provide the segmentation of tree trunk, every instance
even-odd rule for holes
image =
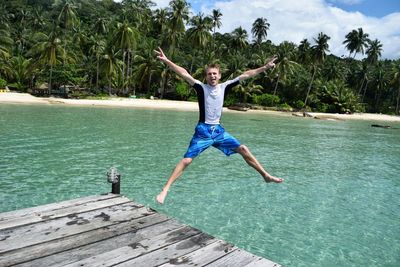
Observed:
[[[399,85],[397,99],[396,104],[396,108],[395,113],[396,115],[400,115],[399,113],[399,109],[400,95],[400,87]]]
[[[190,69],[189,68],[189,73],[192,73],[193,69],[194,62],[196,54],[196,50],[194,50],[192,57]]]
[[[369,82],[367,79],[366,81],[363,94],[361,101],[363,103],[366,92],[368,86],[368,82]]]
[[[112,90],[111,86],[112,86],[111,78],[109,76],[109,95],[112,96]]]
[[[96,92],[98,92],[99,88],[98,88],[99,72],[99,58],[97,55],[97,59],[96,74]]]
[[[278,86],[280,78],[280,75],[278,75],[277,78],[276,84],[275,84],[273,96],[275,96],[277,91]]]
[[[358,93],[359,97],[360,96],[362,91],[365,80],[365,76],[364,76],[359,90]]]
[[[52,86],[52,77],[53,65],[50,65],[50,73],[49,82],[49,86],[48,91],[49,89],[49,95],[51,94]]]
[[[150,93],[151,83],[152,75],[152,74],[151,71],[148,79],[147,91],[147,95],[151,94]]]
[[[273,95],[274,97],[276,95],[279,82],[280,78],[280,75],[278,75],[277,80],[275,86]],[[274,103],[275,98],[273,97],[272,101],[272,105],[273,107]]]
[[[125,84],[124,86],[125,82],[125,68],[126,64],[125,59],[126,55],[126,51],[124,49],[123,56],[123,62],[122,66],[123,64],[122,77],[122,88],[124,88]]]
[[[130,52],[128,49],[127,54],[127,61],[126,74],[126,78],[127,82],[126,82],[124,90],[124,94],[127,94],[130,88],[128,87],[129,83],[130,75]],[[134,94],[135,96],[135,93]]]
[[[306,96],[304,103],[304,107],[306,107],[308,98],[311,90],[312,85],[316,72],[316,68],[314,68],[313,74],[310,82]]]
[[[164,75],[161,80],[161,87],[160,98],[163,99],[164,97],[165,90],[167,81],[168,69],[165,69]]]

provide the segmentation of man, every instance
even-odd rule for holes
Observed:
[[[215,64],[209,65],[206,70],[206,77],[207,85],[195,79],[183,68],[170,61],[165,55],[161,48],[156,52],[158,58],[172,69],[176,73],[189,83],[196,91],[198,99],[200,115],[198,123],[188,149],[183,158],[176,166],[163,189],[156,197],[157,202],[163,204],[168,193],[170,187],[181,175],[186,168],[192,163],[193,159],[210,146],[216,147],[228,156],[235,153],[239,153],[249,165],[259,172],[266,182],[282,183],[283,179],[275,177],[269,174],[252,154],[249,149],[224,130],[220,123],[220,119],[223,107],[224,95],[241,81],[252,77],[266,70],[275,66],[274,62],[277,58],[273,58],[265,65],[256,69],[246,71],[235,79],[227,81],[221,84],[219,83],[221,76],[219,66]]]

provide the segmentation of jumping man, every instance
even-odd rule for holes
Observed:
[[[207,85],[195,79],[183,68],[177,65],[166,57],[161,48],[156,52],[160,60],[166,64],[176,73],[189,83],[196,90],[199,107],[199,121],[196,128],[188,149],[183,158],[176,166],[163,189],[156,197],[157,202],[163,204],[168,193],[170,187],[182,174],[186,167],[192,163],[193,159],[210,146],[214,146],[228,156],[235,153],[239,153],[249,165],[259,172],[266,182],[282,183],[283,179],[275,177],[269,174],[252,154],[248,148],[228,133],[220,124],[220,119],[222,112],[224,97],[233,87],[239,84],[239,82],[257,75],[275,66],[276,57],[270,59],[268,63],[259,68],[246,71],[233,80],[229,80],[220,84],[221,75],[219,65],[215,64],[208,65],[206,69],[206,77]]]

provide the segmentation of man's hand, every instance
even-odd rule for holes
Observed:
[[[273,56],[264,66],[266,69],[273,68],[275,67],[275,63],[274,63],[278,58],[277,56]]]
[[[187,71],[187,70],[179,66],[167,58],[164,53],[162,49],[159,46],[158,50],[154,50],[155,53],[157,53],[157,58],[161,60],[163,62],[172,70],[180,76],[185,80],[192,86],[196,81]]]
[[[168,59],[165,55],[163,51],[159,46],[158,49],[159,50],[155,50],[153,51],[157,53],[157,58],[161,60],[162,62],[166,62]]]

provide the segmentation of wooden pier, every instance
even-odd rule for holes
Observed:
[[[145,267],[158,266],[251,266],[258,267],[267,266],[271,267],[279,265],[266,259],[254,255],[187,225],[182,224],[175,220],[132,201],[120,195],[112,194],[97,196],[92,196],[20,210],[0,213],[0,266],[38,266],[42,267],[65,266],[141,266]]]

